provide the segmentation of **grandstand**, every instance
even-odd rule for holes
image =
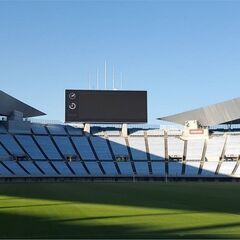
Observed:
[[[41,111],[35,109],[6,94],[1,91],[0,97],[13,102],[8,107],[8,112],[0,110],[0,114],[6,117],[0,123],[0,178],[4,181],[15,179],[29,180],[36,179],[57,179],[61,178],[70,179],[94,180],[101,179],[119,180],[123,179],[130,180],[163,180],[218,179],[222,180],[226,179],[236,180],[240,179],[240,133],[237,129],[229,131],[228,125],[220,125],[226,123],[237,123],[239,116],[239,101],[232,101],[212,106],[211,109],[216,107],[217,111],[208,111],[212,113],[203,119],[198,119],[204,110],[185,113],[163,118],[162,119],[182,124],[184,118],[187,122],[184,129],[162,127],[157,128],[147,126],[143,127],[127,127],[128,134],[123,134],[121,125],[93,125],[87,132],[83,125],[36,123],[25,118],[43,115]],[[228,113],[234,109],[235,116]],[[187,121],[186,117],[195,121]],[[220,126],[216,131],[216,125]],[[207,120],[212,119],[210,124]],[[213,112],[216,118],[211,115]],[[220,113],[224,109],[224,114]],[[234,108],[230,105],[234,104]]]

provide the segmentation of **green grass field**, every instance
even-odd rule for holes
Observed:
[[[240,184],[233,183],[119,183],[17,183],[13,184],[0,184],[0,238],[6,238],[240,238]]]

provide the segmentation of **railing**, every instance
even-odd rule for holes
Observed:
[[[31,123],[46,124],[54,124],[67,125],[63,122],[58,120],[54,120],[40,119],[30,118],[27,120],[31,122]]]
[[[184,126],[172,124],[173,125],[167,125],[159,124],[161,125],[147,124],[128,124],[128,128],[131,129],[140,129],[145,130],[158,129],[162,130],[171,131],[175,130],[178,131],[182,131],[184,128]],[[30,121],[31,123],[46,124],[50,124],[69,125],[83,125],[81,124],[74,123],[70,124],[67,124],[61,121],[57,120],[40,119],[32,118],[27,118],[23,120],[26,121]],[[217,131],[240,131],[240,124],[236,124],[228,125],[223,125],[210,126],[208,130]],[[104,129],[105,128],[113,128],[120,129],[122,128],[122,124],[91,124],[91,127],[100,127]],[[5,122],[8,120],[7,119],[3,117],[0,121],[1,122]]]

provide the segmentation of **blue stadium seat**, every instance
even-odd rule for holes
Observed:
[[[32,159],[40,159],[45,160],[45,158],[33,140],[31,136],[25,135],[16,135],[16,137],[17,139],[24,149]]]
[[[0,159],[3,160],[11,160],[11,157],[1,145],[0,146]]]
[[[135,160],[134,164],[136,169],[137,176],[148,176],[150,175],[149,170],[148,163],[146,162],[136,162]]]
[[[90,139],[97,155],[100,161],[101,160],[112,160],[112,158],[109,148],[105,139],[100,137],[90,137]]]
[[[65,130],[63,125],[57,124],[50,124],[46,126],[48,130],[51,135],[65,135],[67,134]]]
[[[0,133],[7,133],[7,131],[5,127],[1,124],[0,125]]]
[[[52,161],[52,163],[58,171],[59,173],[60,171],[61,176],[74,176],[74,175],[67,166],[64,161]]]
[[[0,163],[0,177],[9,177],[16,176],[13,174],[6,168],[1,164],[1,160]]]
[[[131,162],[119,162],[117,163],[118,165],[122,176],[133,176],[134,174],[132,167]]]
[[[16,155],[25,155],[25,154],[22,150],[18,144],[12,136],[8,134],[3,134],[5,135],[0,135],[0,141],[11,154]]]
[[[69,135],[74,136],[78,136],[83,135],[83,133],[82,129],[68,125],[67,124],[66,129]]]
[[[39,169],[30,161],[26,160],[27,161],[21,161],[20,163],[31,175],[32,176],[43,176],[43,175]]]
[[[89,175],[85,169],[80,161],[73,161],[69,162],[70,167],[72,168],[76,175],[77,176],[89,176]]]
[[[97,162],[88,162],[88,161],[84,164],[86,164],[86,166],[88,169],[92,177],[93,176],[103,176],[103,173],[100,168]]]
[[[11,161],[2,161],[6,166],[14,172],[16,176],[26,177],[27,176],[31,176],[23,170],[15,161],[9,160]]]
[[[152,175],[155,176],[160,177],[164,177],[166,175],[165,168],[165,163],[164,161],[162,162],[151,162],[152,170]]]
[[[31,126],[33,133],[36,134],[46,135],[48,134],[46,130],[46,129],[43,124],[33,123],[32,122]]]
[[[59,153],[53,143],[50,137],[48,136],[34,136],[40,147],[41,147],[43,151],[50,160],[60,160],[62,159]]]
[[[168,175],[171,177],[181,177],[182,175],[182,163],[180,162],[168,162]]]
[[[36,161],[36,163],[42,170],[45,174],[45,175],[50,177],[55,176],[59,176],[59,175],[47,161]]]
[[[53,138],[59,149],[63,155],[76,155],[76,153],[68,137],[66,136],[54,136]]]
[[[81,136],[79,137],[72,137],[73,142],[80,155],[82,159],[87,161],[88,160],[96,160],[96,159],[94,155],[90,145],[86,137],[85,136]]]
[[[118,174],[117,170],[114,163],[112,162],[101,162],[103,168],[106,174],[106,176],[117,176]]]

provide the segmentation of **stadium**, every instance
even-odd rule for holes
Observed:
[[[60,178],[86,180],[90,179],[94,181],[105,179],[115,181],[123,179],[130,181],[145,180],[160,180],[164,181],[179,180],[212,180],[238,181],[240,174],[239,162],[240,150],[240,133],[236,127],[240,119],[240,100],[236,99],[186,112],[160,118],[162,120],[182,124],[184,128],[162,126],[157,129],[146,126],[141,127],[137,123],[147,122],[147,93],[143,91],[116,91],[66,90],[66,124],[41,124],[26,119],[44,115],[42,112],[6,94],[1,91],[1,115],[5,117],[1,122],[0,148],[1,158],[0,173],[1,181],[19,180],[24,181],[36,181],[47,178],[56,180]],[[135,122],[135,127],[127,127],[130,122]],[[74,104],[79,108],[70,108]],[[128,104],[127,111],[124,107]]]
[[[239,98],[169,116],[159,117],[160,120],[175,123],[171,125],[161,125],[157,128],[146,125],[148,113],[146,91],[77,90],[71,89],[65,91],[65,123],[40,123],[33,118],[45,115],[43,112],[1,91],[0,96],[0,114],[2,118],[0,125],[0,223],[3,227],[0,231],[0,238],[112,238],[240,238],[239,203],[240,155],[240,132],[238,126],[240,119],[240,102]]]
[[[32,0],[0,0],[0,217],[0,239],[181,239],[240,239],[240,66],[240,1],[132,0]]]

